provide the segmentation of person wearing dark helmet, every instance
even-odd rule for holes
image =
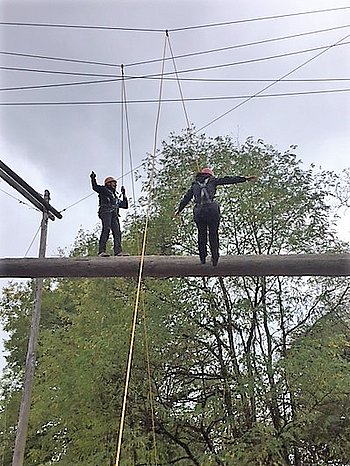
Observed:
[[[212,260],[212,264],[216,266],[219,259],[219,244],[218,231],[220,219],[220,213],[219,206],[215,200],[216,190],[217,186],[236,184],[248,181],[253,181],[258,178],[255,176],[225,176],[221,178],[216,178],[212,169],[208,168],[203,168],[195,177],[190,188],[183,197],[175,213],[177,217],[193,197],[195,202],[194,211],[194,218],[198,231],[198,247],[200,260],[202,264],[206,263],[207,252],[208,232],[209,234],[209,242]]]
[[[98,255],[101,257],[106,257],[110,255],[106,252],[106,247],[110,232],[112,231],[114,242],[114,256],[128,255],[122,253],[121,240],[121,232],[119,220],[119,208],[128,209],[128,201],[124,186],[121,187],[121,193],[122,197],[118,199],[118,194],[116,190],[117,182],[113,177],[110,176],[104,179],[104,185],[98,185],[96,179],[96,175],[93,170],[90,176],[92,188],[99,195],[99,206],[98,215],[102,223],[102,229],[99,241]]]

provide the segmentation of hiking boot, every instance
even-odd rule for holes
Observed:
[[[212,264],[213,266],[217,266],[219,258],[220,257],[212,257]]]
[[[130,256],[130,254],[128,253],[120,252],[116,254],[114,255],[116,256]]]
[[[104,252],[101,252],[97,255],[100,257],[109,257],[110,255],[108,253]]]

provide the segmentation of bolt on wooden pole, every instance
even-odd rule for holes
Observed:
[[[12,466],[22,466],[23,464],[28,428],[30,406],[36,359],[41,311],[42,298],[43,278],[40,277],[36,279],[34,308],[33,309],[31,326],[27,352],[23,389],[18,422]],[[49,216],[47,211],[45,210],[42,215],[39,254],[39,258],[45,257],[46,249],[48,220]],[[43,198],[49,203],[50,197],[49,192],[46,190]]]

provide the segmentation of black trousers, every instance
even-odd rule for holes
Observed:
[[[208,233],[209,235],[209,241],[212,259],[217,261],[219,254],[219,243],[218,232],[220,220],[220,212],[218,204],[214,201],[211,203],[195,206],[194,211],[194,218],[198,231],[198,247],[200,259],[203,263],[207,255],[207,251]]]
[[[98,253],[106,252],[106,247],[110,232],[111,230],[113,235],[114,243],[114,256],[120,253],[122,249],[121,246],[121,232],[119,220],[116,211],[99,211],[99,217],[102,223],[102,228],[101,235],[99,241],[99,249]]]

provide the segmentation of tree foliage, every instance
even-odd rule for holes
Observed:
[[[346,465],[350,456],[349,428],[350,342],[348,321],[349,285],[343,278],[230,277],[222,278],[144,280],[138,320],[132,373],[128,396],[121,465],[212,465],[273,466]],[[26,454],[26,465],[114,465],[131,325],[134,309],[136,283],[133,279],[46,280],[42,316],[39,353]],[[212,166],[217,175],[258,175],[258,182],[218,188],[218,197],[222,213],[220,232],[222,254],[262,254],[344,252],[350,247],[337,239],[331,201],[340,189],[337,174],[303,168],[293,146],[283,154],[261,141],[249,139],[239,147],[229,137],[207,138],[187,132],[179,135],[172,134],[159,155],[152,193],[147,252],[153,254],[197,254],[195,228],[189,206],[177,223],[172,214],[199,166]],[[3,292],[1,317],[11,337],[7,343],[8,365],[2,380],[2,401],[1,428],[4,464],[10,464],[20,392],[32,300],[32,284],[23,285],[13,284]],[[124,237],[127,250],[137,254],[145,218],[146,197],[140,199],[139,213],[127,219]],[[70,254],[82,255],[95,253],[97,235],[81,232]],[[146,176],[145,189],[151,183]]]

